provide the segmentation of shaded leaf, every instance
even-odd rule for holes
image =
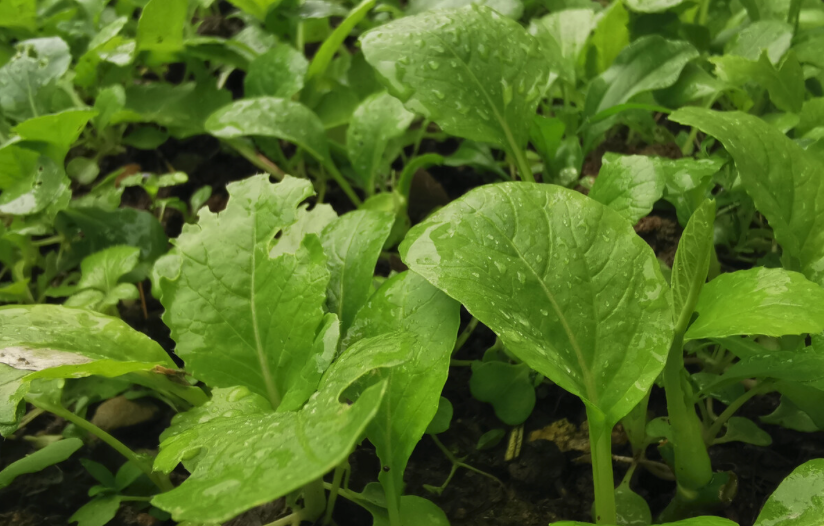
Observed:
[[[63,461],[67,459],[75,452],[83,446],[83,442],[79,439],[75,438],[70,438],[51,443],[45,447],[10,464],[0,471],[0,488],[6,487],[12,483],[16,477],[24,474],[39,472],[47,467]]]
[[[472,396],[478,400],[492,404],[496,415],[501,421],[510,426],[516,426],[522,424],[531,414],[536,402],[535,388],[531,378],[531,369],[525,364],[514,365],[497,361],[487,362],[473,361],[472,366],[472,374],[469,385]]]

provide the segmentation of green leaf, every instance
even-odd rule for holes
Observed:
[[[276,47],[260,55],[250,63],[244,82],[244,93],[247,98],[267,96],[289,98],[301,91],[309,64],[303,54],[287,44],[281,44]]]
[[[474,5],[455,10],[431,11],[391,22],[366,33],[360,40],[367,60],[376,70],[391,94],[402,100],[410,111],[423,114],[451,135],[496,144],[512,152],[519,152],[527,140],[530,120],[540,100],[551,84],[551,76],[537,40],[528,34],[517,22],[502,17],[491,9]]]
[[[727,54],[742,57],[756,62],[766,50],[771,64],[777,64],[791,46],[794,30],[793,26],[783,21],[773,20],[761,20],[753,23],[739,31],[727,46]]]
[[[378,413],[368,428],[367,437],[375,446],[382,464],[390,467],[390,471],[382,471],[379,477],[389,499],[398,500],[403,487],[403,474],[410,455],[437,412],[440,395],[448,375],[449,362],[459,326],[459,305],[415,273],[405,272],[388,279],[359,312],[344,342],[347,346],[366,338],[399,331],[414,336],[410,358],[402,367],[381,369],[375,379],[386,380],[387,391]]]
[[[437,411],[431,422],[430,422],[424,433],[433,435],[443,433],[449,429],[454,412],[453,406],[449,400],[441,396],[439,400]]]
[[[190,477],[174,490],[154,497],[151,504],[171,513],[176,521],[222,522],[252,507],[268,502],[302,487],[327,473],[347,457],[361,438],[367,425],[377,412],[387,385],[381,382],[365,390],[359,399],[350,405],[340,403],[339,399],[347,387],[360,377],[374,369],[399,365],[409,356],[410,339],[393,334],[362,341],[349,349],[331,366],[321,382],[318,395],[310,400],[302,410],[252,415],[218,417],[165,438],[155,462],[155,470],[170,472],[182,459],[203,453]],[[242,397],[230,401],[242,403]]]
[[[320,48],[316,52],[309,66],[307,73],[307,78],[311,79],[322,76],[327,70],[334,57],[338,50],[355,27],[372,9],[375,6],[376,0],[363,0],[353,7],[346,17],[324,41]]]
[[[21,41],[15,45],[17,52],[11,60],[0,68],[0,110],[6,117],[19,122],[42,114],[49,113],[51,104],[50,97],[54,90],[56,81],[67,71],[71,62],[71,57],[68,45],[59,36]]]
[[[789,112],[800,112],[804,100],[805,88],[803,71],[794,53],[790,52],[779,67],[774,66],[770,61],[766,49],[758,60],[751,60],[741,57],[732,55],[716,56],[709,59],[715,66],[715,73],[718,78],[732,85],[740,87],[749,82],[755,82],[769,91],[770,98],[777,108]]]
[[[771,436],[752,421],[743,417],[731,417],[726,424],[726,433],[712,442],[718,444],[736,441],[763,447],[769,446],[772,442]]]
[[[16,181],[7,187],[0,196],[0,213],[16,215],[31,215],[43,211],[63,193],[68,187],[69,182],[61,166],[49,157],[40,155],[27,172],[18,174]]]
[[[691,44],[681,41],[671,41],[657,35],[653,35],[640,38],[622,50],[609,68],[591,82],[585,103],[584,114],[588,119],[612,107],[627,102],[634,96],[644,92],[669,87],[675,83],[686,64],[698,56],[698,52]]]
[[[169,134],[165,131],[150,125],[138,127],[123,137],[122,143],[143,150],[155,150],[169,139]]]
[[[59,367],[58,371],[50,372],[51,377],[60,372],[70,373],[74,371],[81,372],[93,365],[93,360],[101,360],[158,364],[171,368],[175,367],[174,363],[158,344],[143,334],[133,329],[121,320],[84,310],[51,305],[0,306],[0,320],[4,329],[0,337],[0,361],[17,368],[32,371],[42,371],[49,368]],[[46,377],[45,373],[28,377]]]
[[[298,207],[296,222],[284,228],[276,243],[270,252],[270,258],[274,258],[283,253],[296,254],[304,237],[309,234],[316,234],[320,239],[322,230],[339,217],[331,206],[327,204],[317,204],[311,210],[307,210],[309,204]]]
[[[14,368],[0,363],[0,425],[5,426],[12,425],[13,429],[12,432],[17,429],[15,424],[18,420],[19,414],[19,408],[24,407],[19,404],[25,395],[29,385],[22,378],[31,372]],[[2,436],[6,437],[9,434],[4,431]]]
[[[590,34],[594,28],[596,22],[594,10],[589,9],[567,9],[562,11],[551,13],[539,19],[533,19],[529,28],[529,32],[541,41],[547,61],[551,63],[562,78],[574,86],[577,78],[576,69]]]
[[[768,499],[756,520],[754,526],[814,526],[819,523],[824,509],[824,459],[813,459],[796,468],[788,477],[784,479],[776,490]]]
[[[492,404],[496,415],[501,421],[510,426],[516,426],[522,424],[531,414],[536,402],[535,388],[531,379],[531,369],[525,364],[514,365],[497,361],[489,362],[473,361],[472,366],[472,374],[469,385],[472,396],[478,400]]]
[[[706,281],[714,248],[713,240],[716,205],[714,200],[707,200],[690,219],[679,241],[672,269],[671,285],[673,298],[674,316],[679,321],[682,332],[692,315],[699,300],[701,291]]]
[[[58,163],[62,163],[70,147],[78,138],[88,122],[96,115],[98,111],[87,109],[70,109],[58,113],[40,116],[29,119],[16,126],[13,130],[23,139],[48,143],[54,147],[52,158]]]
[[[77,526],[103,526],[109,523],[115,516],[119,508],[121,497],[120,495],[107,495],[95,498],[84,505],[73,514],[69,519],[69,523],[78,522]]]
[[[272,6],[278,5],[282,0],[229,0],[229,2],[244,11],[252,15],[262,21],[264,21],[268,12]]]
[[[261,97],[237,101],[220,109],[211,115],[206,122],[206,130],[217,137],[227,139],[248,136],[256,136],[271,137],[292,142],[320,161],[328,161],[330,157],[324,129],[317,115],[300,103],[285,99],[273,97]]]
[[[761,422],[768,424],[777,425],[800,432],[813,432],[821,430],[809,415],[798,407],[788,396],[782,396],[779,406],[770,414],[759,418]]]
[[[621,483],[615,490],[616,512],[617,513],[616,522],[621,526],[649,526],[652,522],[652,517],[650,509],[645,499],[636,493],[626,484]]]
[[[25,29],[31,31],[35,31],[37,26],[37,9],[36,0],[0,0],[0,27],[19,28]]]
[[[738,526],[736,523],[727,519],[713,516],[702,516],[678,521],[665,523],[665,526]],[[560,521],[553,523],[553,526],[592,526],[588,523],[571,521]],[[607,526],[616,526],[614,525],[604,525]]]
[[[330,276],[326,304],[328,312],[336,313],[341,323],[341,332],[345,334],[358,312],[364,304],[372,291],[372,279],[377,261],[384,244],[390,233],[394,220],[393,214],[368,210],[360,210],[348,213],[338,218],[325,227],[320,237],[327,260],[326,264]]]
[[[323,370],[306,380],[314,385],[305,385],[300,375],[304,368],[315,363],[317,350],[312,345],[324,319],[323,309],[329,277],[322,247],[315,236],[307,236],[296,253],[270,258],[269,254],[278,231],[297,221],[297,206],[313,193],[309,181],[288,177],[278,184],[271,184],[267,175],[258,175],[227,186],[231,197],[225,210],[219,214],[201,209],[198,225],[186,225],[175,243],[181,266],[175,279],[163,281],[162,302],[166,310],[163,318],[177,344],[176,351],[193,375],[214,387],[246,386],[267,399],[276,409],[294,387],[299,405],[313,392]]]
[[[402,526],[415,526],[424,524],[428,526],[449,526],[450,524],[446,515],[436,504],[429,500],[418,496],[409,495],[401,497],[400,502],[400,514]],[[388,516],[380,513],[373,513],[374,520],[373,526],[391,526]]]
[[[150,0],[142,9],[137,29],[137,45],[140,50],[145,50],[163,52],[174,52],[183,48],[183,38],[184,26],[187,21],[187,0]]]
[[[665,184],[665,178],[659,169],[660,165],[657,158],[648,156],[621,156],[610,153],[604,155],[601,169],[589,194],[591,198],[610,207],[634,224],[650,213],[655,202],[659,200],[663,195]]]
[[[607,425],[618,421],[639,402],[663,367],[671,339],[672,317],[668,289],[652,251],[634,232],[630,224],[612,210],[576,192],[551,185],[520,183],[504,183],[478,188],[444,208],[410,231],[400,250],[406,265],[459,301],[478,319],[500,336],[507,348],[527,365],[584,400],[589,407],[605,416]]]
[[[795,270],[799,270],[815,283],[824,284],[824,198],[819,197],[824,179],[824,164],[813,154],[803,149],[779,131],[756,117],[738,112],[725,113],[695,108],[684,108],[672,114],[670,120],[698,128],[720,140],[735,161],[739,176],[747,192],[752,198],[757,208],[767,219],[784,251],[785,267]]]
[[[4,488],[10,485],[16,477],[25,474],[39,472],[47,467],[63,461],[67,459],[75,452],[83,446],[83,442],[79,439],[75,438],[69,438],[51,443],[44,448],[37,451],[10,464],[0,472],[0,488]]]
[[[77,289],[98,292],[100,296],[90,309],[103,311],[125,299],[135,299],[139,297],[137,288],[133,284],[120,282],[124,277],[135,269],[138,264],[140,249],[136,247],[122,246],[114,246],[86,257],[81,263],[82,276],[77,285]],[[78,295],[74,295],[66,301],[66,306],[81,306],[81,302],[76,299]]]
[[[629,9],[636,12],[645,13],[656,13],[664,11],[682,4],[685,0],[626,0],[626,4]]]
[[[452,9],[464,7],[470,5],[482,5],[490,8],[507,17],[517,20],[521,18],[524,10],[524,6],[521,0],[410,0],[407,7],[406,12],[409,15],[415,15],[427,11],[438,9]]]
[[[629,43],[629,15],[622,2],[613,2],[602,11],[602,15],[597,21],[590,40],[590,44],[595,51],[594,68],[596,74],[604,71],[611,66],[615,59]]]
[[[755,334],[771,336],[796,335],[821,332],[824,328],[824,289],[805,278],[802,274],[781,269],[756,268],[721,275],[704,286],[695,309],[699,316],[686,333],[685,339],[716,338],[737,335],[748,335]]]
[[[506,434],[505,429],[496,428],[485,433],[480,437],[476,446],[476,450],[487,450],[493,448],[499,444]]]
[[[707,100],[719,94],[728,86],[697,65],[690,63],[685,66],[676,82],[668,88],[656,91],[654,95],[656,100],[667,107],[674,108],[684,106],[693,101]]]
[[[346,141],[348,155],[353,167],[358,175],[358,183],[371,194],[378,182],[378,175],[387,175],[390,164],[398,152],[386,149],[393,140],[403,135],[414,118],[414,114],[407,111],[399,100],[385,92],[372,95],[363,101],[355,110],[347,130]],[[393,152],[391,158],[386,154]]]

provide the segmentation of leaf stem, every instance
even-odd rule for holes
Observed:
[[[739,409],[750,399],[755,396],[769,391],[772,387],[773,383],[770,381],[763,381],[740,396],[729,405],[715,420],[706,432],[705,437],[705,441],[711,445],[715,440],[722,427],[735,413]]]
[[[513,146],[512,153],[515,158],[519,173],[522,180],[528,182],[536,182],[533,174],[522,149]]]
[[[462,467],[483,476],[493,480],[503,487],[505,487],[504,483],[496,477],[479,469],[473,467],[463,462],[463,459],[459,459],[434,435],[429,435],[438,447],[453,464],[453,471],[442,488],[445,488],[446,483],[452,478],[457,467]]]
[[[595,496],[595,518],[597,524],[616,524],[615,488],[612,461],[611,440],[611,428],[601,414],[596,414],[594,410],[587,407],[587,414],[589,425],[589,434]]]
[[[286,173],[272,161],[249,146],[239,139],[224,139],[223,143],[229,146],[255,166],[263,170],[273,176],[278,180],[282,180]]]
[[[324,165],[331,176],[341,188],[355,206],[359,208],[362,206],[362,202],[347,181],[334,164],[330,160],[323,163]]]
[[[452,352],[453,355],[460,350],[474,331],[478,325],[479,321],[478,319],[473,317],[467,325],[463,332],[459,335],[457,339]]]
[[[332,517],[335,505],[343,477],[348,468],[348,462],[344,461],[335,468],[332,484],[326,507],[326,511],[323,523],[326,526],[330,525],[332,522]]]

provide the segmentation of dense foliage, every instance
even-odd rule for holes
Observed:
[[[110,524],[121,505],[135,506],[170,524],[216,525],[283,497],[287,511],[270,526],[335,523],[335,505],[342,498],[367,510],[376,526],[448,525],[450,519],[432,500],[407,492],[404,476],[414,448],[428,434],[454,466],[444,486],[425,488],[440,496],[460,466],[501,482],[457,457],[436,436],[449,430],[454,408],[442,392],[454,368],[469,366],[471,396],[491,405],[501,425],[482,436],[476,449],[518,449],[540,385],[554,385],[582,401],[594,498],[591,517],[559,517],[565,524],[729,526],[724,510],[736,497],[736,471],[713,464],[712,448],[730,441],[769,447],[772,435],[738,410],[755,397],[771,396],[781,404],[760,422],[806,433],[824,429],[824,4],[816,0],[364,0],[356,6],[337,0],[0,0],[0,303],[0,433],[9,440],[29,439],[31,454],[1,461],[0,486],[84,453],[84,446],[98,439],[124,457],[116,471],[87,458],[80,460],[97,483],[69,520],[83,526]],[[799,464],[764,504],[754,526],[813,526],[824,516],[824,459]],[[92,417],[109,401],[151,398],[175,415],[152,452],[132,450]],[[666,505],[655,508],[632,489],[640,470],[676,483]],[[350,485],[352,451],[369,443],[381,465],[361,490]],[[644,222],[667,216],[680,234],[667,252],[638,237]],[[612,443],[617,432],[629,441],[629,468],[616,488]],[[455,358],[479,325],[493,331],[495,340],[465,360]],[[236,158],[217,179],[195,178],[218,156]],[[44,412],[63,419],[50,434],[28,432]],[[161,312],[172,341],[144,324],[152,308]],[[660,396],[667,413],[652,410],[651,396]]]

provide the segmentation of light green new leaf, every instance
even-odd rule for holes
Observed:
[[[670,120],[698,128],[702,131],[719,139],[735,161],[742,183],[758,209],[767,219],[784,251],[785,267],[801,272],[820,285],[824,284],[824,163],[813,154],[803,149],[781,132],[755,116],[737,112],[718,112],[696,108],[683,108],[672,114]]]
[[[164,52],[174,52],[183,48],[183,34],[187,16],[187,0],[151,0],[142,8],[137,30],[137,47],[141,50]]]
[[[472,365],[472,374],[469,385],[472,396],[478,400],[492,404],[496,415],[501,421],[510,426],[516,426],[522,424],[531,414],[536,402],[535,388],[531,379],[531,369],[525,364],[512,364],[495,361],[488,362],[474,361]]]
[[[185,482],[173,490],[154,497],[151,504],[171,513],[174,519],[201,522],[223,522],[246,510],[285,495],[319,478],[332,469],[348,456],[377,412],[386,387],[383,381],[365,390],[357,401],[350,405],[340,403],[339,398],[347,387],[360,377],[377,368],[397,366],[409,356],[410,338],[393,334],[363,341],[349,349],[329,369],[321,382],[318,395],[310,400],[301,411],[273,412],[258,415],[247,411],[239,416],[217,417],[164,439],[154,465],[155,469],[168,473],[182,460],[200,454],[196,468]],[[238,396],[233,402],[243,404],[243,397]]]
[[[270,258],[274,258],[281,254],[286,253],[295,254],[299,248],[304,237],[309,234],[315,234],[320,238],[323,229],[338,218],[337,214],[331,206],[327,204],[319,204],[314,206],[311,210],[307,210],[308,204],[299,207],[297,213],[297,219],[295,223],[284,228],[276,243],[270,252]]]
[[[681,41],[671,41],[657,35],[653,35],[640,38],[622,50],[611,66],[591,83],[587,96],[584,111],[586,117],[591,118],[603,111],[626,102],[639,93],[668,87],[675,83],[685,65],[698,56],[698,52],[691,44]]]
[[[700,296],[701,291],[706,281],[714,247],[713,243],[714,225],[716,209],[715,201],[707,200],[691,217],[679,241],[672,269],[671,287],[673,298],[674,316],[676,320],[680,322],[683,330],[692,315]]]
[[[568,9],[552,13],[532,21],[529,28],[529,32],[541,41],[547,61],[553,65],[562,78],[574,86],[576,81],[576,69],[578,65],[580,56],[595,25],[595,12],[590,9]]]
[[[713,516],[703,516],[672,522],[666,523],[666,526],[738,526],[737,523],[727,519]],[[562,521],[553,523],[552,526],[593,526],[589,523],[568,521]],[[616,526],[614,525],[604,525],[607,526]]]
[[[87,109],[70,109],[58,113],[40,116],[29,119],[16,126],[13,130],[23,139],[48,143],[54,147],[52,158],[58,163],[62,163],[70,147],[78,138],[88,122],[96,115],[98,111]]]
[[[205,125],[208,132],[220,138],[234,138],[246,136],[256,136],[271,137],[292,142],[320,161],[329,161],[329,152],[323,125],[317,116],[307,107],[297,102],[281,98],[271,97],[262,97],[237,101],[218,110],[209,117]]]
[[[671,306],[666,284],[651,249],[635,234],[630,224],[613,210],[576,192],[551,185],[502,183],[478,188],[443,209],[410,231],[400,248],[403,260],[415,271],[464,305],[474,316],[497,333],[509,350],[535,370],[584,400],[590,409],[604,416],[607,426],[618,421],[643,397],[663,367],[672,334]]]
[[[64,305],[72,307],[86,307],[95,310],[103,311],[125,299],[135,299],[139,297],[137,288],[131,283],[121,283],[120,280],[135,269],[139,263],[140,249],[136,247],[124,246],[114,246],[86,257],[81,263],[82,276],[77,285],[77,291],[83,291],[68,298]]]
[[[634,224],[650,213],[655,202],[662,197],[665,185],[665,180],[656,168],[656,159],[649,156],[620,156],[608,153],[604,155],[601,169],[589,194],[591,198],[610,207]]]
[[[175,243],[181,266],[174,280],[163,280],[162,303],[166,310],[163,318],[177,344],[176,351],[193,375],[214,387],[244,386],[267,399],[276,409],[293,388],[303,399],[292,402],[299,405],[313,392],[322,371],[316,367],[312,386],[305,384],[301,374],[305,367],[315,367],[317,351],[313,344],[324,319],[323,308],[329,276],[322,247],[316,236],[307,236],[295,254],[284,253],[274,259],[269,256],[276,233],[297,221],[297,206],[312,194],[311,182],[289,177],[278,184],[271,184],[267,175],[259,175],[229,185],[230,200],[225,210],[218,215],[202,208],[197,225],[186,225]]]
[[[622,2],[611,2],[598,16],[589,44],[594,48],[596,53],[595,64],[596,73],[601,73],[611,66],[616,57],[629,43],[629,15]]]
[[[402,136],[414,118],[414,114],[407,111],[399,100],[385,92],[372,95],[363,101],[354,111],[347,131],[346,140],[347,152],[353,167],[357,173],[359,185],[370,192],[374,191],[378,174],[386,174],[392,159],[387,157],[387,148],[392,140]]]
[[[49,99],[55,82],[66,73],[71,62],[70,50],[66,42],[57,37],[26,40],[16,44],[17,54],[7,63],[0,68],[0,110],[7,117],[16,121],[22,121],[40,114],[49,113],[51,103]]]
[[[530,118],[553,79],[537,40],[526,32],[517,22],[503,17],[491,9],[472,5],[461,9],[428,11],[419,15],[400,19],[378,27],[360,37],[366,59],[375,69],[391,93],[402,100],[410,111],[422,114],[439,125],[445,132],[459,137],[496,144],[508,150],[518,152],[527,141]]]
[[[35,163],[26,167],[26,172],[17,174],[16,181],[10,185],[0,195],[0,213],[18,215],[31,215],[42,211],[69,188],[69,180],[61,166],[49,157],[40,155]]]
[[[382,248],[391,231],[394,221],[394,214],[369,210],[360,210],[348,213],[331,222],[323,231],[320,237],[327,260],[327,266],[330,276],[326,305],[329,312],[337,314],[341,323],[341,332],[345,334],[358,312],[364,304],[372,291],[372,279],[375,267]]]
[[[399,331],[415,336],[410,359],[401,366],[379,370],[377,378],[387,381],[387,390],[379,411],[367,430],[367,437],[375,446],[382,464],[390,467],[389,471],[382,471],[379,476],[388,499],[398,502],[403,486],[403,474],[411,453],[437,412],[441,392],[448,376],[449,364],[459,325],[459,304],[412,272],[404,272],[387,280],[358,314],[343,344],[350,345],[362,339]]]
[[[427,11],[437,9],[451,9],[464,7],[470,5],[483,5],[488,7],[507,17],[517,20],[521,18],[524,8],[523,4],[521,0],[410,0],[406,12],[409,15],[415,15]]]
[[[35,31],[37,24],[37,9],[36,0],[0,0],[0,27],[21,28],[31,31]]]
[[[260,55],[250,63],[244,81],[244,94],[246,98],[268,96],[290,98],[302,90],[308,66],[308,62],[303,54],[287,44],[281,44],[276,47]]]
[[[820,524],[821,518],[824,513],[824,459],[813,459],[796,468],[788,477],[784,479],[776,490],[768,499],[756,520],[754,526],[816,526]]]
[[[643,13],[656,13],[664,11],[682,4],[685,0],[626,0],[625,3],[630,10]]]
[[[798,273],[781,269],[756,268],[721,275],[704,286],[695,309],[699,316],[686,333],[686,339],[715,338],[737,335],[762,335],[773,336],[796,335],[821,332],[824,328],[824,289]]]
[[[709,59],[715,66],[715,74],[722,80],[739,87],[749,82],[755,82],[768,90],[771,99],[775,106],[784,111],[797,113],[801,110],[806,90],[804,82],[804,77],[802,69],[794,53],[790,52],[781,65],[777,67],[771,63],[766,49],[756,61],[733,55],[716,56]]]
[[[47,467],[63,461],[67,459],[75,452],[83,446],[82,440],[75,438],[68,438],[50,444],[43,448],[10,464],[0,472],[0,488],[4,488],[10,485],[16,477],[25,474],[39,472]]]

